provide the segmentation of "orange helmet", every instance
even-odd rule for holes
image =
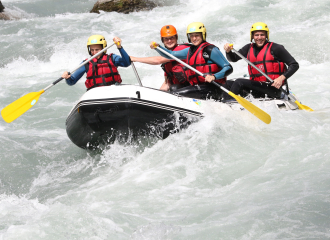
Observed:
[[[160,32],[161,38],[162,42],[163,41],[163,37],[165,37],[176,36],[177,38],[177,33],[176,28],[172,25],[166,25],[162,27]]]

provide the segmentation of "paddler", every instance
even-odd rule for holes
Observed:
[[[286,49],[281,45],[269,41],[269,29],[266,23],[258,22],[253,24],[250,30],[250,37],[251,43],[247,44],[238,51],[251,62],[268,75],[268,76],[275,81],[273,83],[267,82],[266,78],[250,65],[248,67],[250,79],[240,78],[233,81],[227,81],[227,85],[228,89],[235,94],[247,95],[250,91],[254,97],[265,97],[266,93],[268,97],[275,98],[281,98],[281,90],[278,89],[285,84],[288,92],[287,79],[290,77],[299,69],[299,65]],[[227,59],[231,62],[236,62],[242,58],[230,50],[234,47],[227,42],[224,46]],[[230,96],[226,95],[226,98],[230,99]]]
[[[161,56],[145,57],[136,57],[130,56],[132,62],[137,62],[144,63],[152,65],[160,65],[164,71],[164,75],[165,79],[160,89],[161,90],[165,91],[171,90],[179,88],[185,86],[189,85],[188,82],[177,77],[173,71],[173,67],[175,71],[175,69],[183,66],[174,60],[171,60]],[[161,40],[166,48],[172,51],[178,51],[189,47],[189,44],[178,44],[178,36],[176,28],[172,25],[166,25],[161,28],[160,32]]]
[[[160,46],[164,50],[176,57],[180,59],[186,59],[187,64],[193,67],[199,71],[208,75],[205,78],[188,69],[182,69],[180,73],[191,86],[195,86],[197,90],[202,88],[203,92],[208,92],[217,99],[221,98],[221,93],[218,88],[208,82],[215,81],[220,84],[225,84],[227,76],[233,72],[232,67],[220,51],[219,48],[214,45],[207,42],[206,39],[207,32],[203,23],[199,22],[195,22],[188,25],[186,32],[188,40],[192,45],[188,48],[178,51],[171,51]],[[151,41],[150,48],[155,50],[155,46],[159,46],[159,44]],[[161,56],[169,58],[167,55],[156,49]]]
[[[104,86],[108,86],[114,84],[120,84],[122,81],[119,73],[117,67],[127,67],[131,64],[129,56],[123,48],[121,44],[122,40],[118,37],[114,37],[113,40],[119,51],[121,56],[112,53],[108,55],[105,50],[104,53],[95,58],[80,68],[71,75],[69,75],[67,71],[62,74],[62,78],[65,78],[68,85],[73,85],[87,72],[87,78],[85,84],[88,90],[95,87]],[[92,56],[96,54],[108,45],[103,35],[93,35],[88,38],[87,47],[88,53]]]

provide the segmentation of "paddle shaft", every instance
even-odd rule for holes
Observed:
[[[88,59],[82,63],[74,69],[68,73],[70,74],[69,75],[73,73],[81,67],[83,66],[89,62],[93,59],[101,55],[104,51],[108,49],[114,45],[116,44],[114,43],[109,46],[103,49],[98,53]],[[58,79],[44,89],[43,90],[45,91],[57,84],[59,82],[63,80],[64,78],[63,79],[62,77]]]
[[[261,73],[269,82],[273,83],[274,81],[267,75],[262,71],[246,58],[240,53],[233,48],[232,47],[232,51],[235,53],[245,61],[251,66]],[[284,94],[290,98],[295,101],[297,100],[294,96],[286,91],[281,87],[280,89]]]
[[[132,65],[133,70],[138,81],[140,86],[143,86],[139,76],[135,67],[134,63],[132,61],[131,63],[131,67]]]
[[[172,55],[164,50],[157,46],[157,49],[165,54],[170,57],[174,59],[178,62],[182,64],[191,70],[195,72],[201,76],[205,77],[207,75],[202,73],[201,72],[187,64],[181,60]],[[220,88],[227,93],[231,92],[219,84],[214,81],[210,82]]]

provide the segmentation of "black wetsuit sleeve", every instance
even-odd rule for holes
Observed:
[[[226,53],[226,59],[227,57],[228,61],[232,62],[236,62],[242,59],[240,58],[242,57],[240,57],[236,54],[234,52],[230,51],[229,53]],[[237,51],[245,57],[247,57],[247,55],[249,51],[250,47],[251,44],[248,44],[246,45],[242,48],[239,50]]]
[[[280,44],[273,43],[271,50],[272,55],[274,56],[275,60],[279,60],[280,62],[284,62],[288,67],[287,71],[283,74],[286,78],[287,79],[293,75],[299,68],[299,64],[298,63],[284,47],[283,45],[278,45]]]

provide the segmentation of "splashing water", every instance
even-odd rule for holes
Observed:
[[[207,29],[207,40],[220,48],[227,42],[232,42],[237,50],[248,42],[250,25],[258,21],[266,22],[270,29],[270,40],[284,45],[300,64],[300,69],[289,81],[290,87],[304,104],[314,109],[313,113],[303,111],[281,112],[272,107],[266,110],[272,117],[272,124],[266,125],[246,111],[239,112],[207,106],[205,118],[186,129],[163,140],[154,141],[144,140],[132,145],[116,143],[96,152],[85,151],[76,147],[68,138],[65,131],[65,120],[70,110],[85,90],[83,79],[72,88],[61,82],[44,94],[33,108],[11,124],[0,121],[0,239],[329,239],[329,187],[330,154],[328,143],[330,139],[330,88],[328,78],[330,74],[328,44],[330,37],[330,3],[326,1],[248,0],[216,1],[158,1],[160,6],[150,11],[127,14],[110,13],[88,14],[95,1],[3,0],[6,10],[21,18],[13,21],[1,21],[0,76],[2,84],[0,95],[2,108],[27,93],[42,89],[58,78],[62,72],[73,68],[87,57],[86,42],[91,34],[103,34],[109,42],[114,35],[122,38],[124,47],[131,56],[153,56],[157,54],[148,47],[150,41],[160,41],[159,30],[165,23],[177,26],[180,42],[186,42],[185,30],[188,24],[195,21],[202,21]],[[159,88],[163,80],[163,73],[160,67],[136,63],[136,66],[144,86]],[[131,68],[119,68],[125,83],[138,84]],[[230,77],[240,77],[247,73],[246,62],[233,63],[234,72]],[[114,47],[108,51],[118,53]]]

